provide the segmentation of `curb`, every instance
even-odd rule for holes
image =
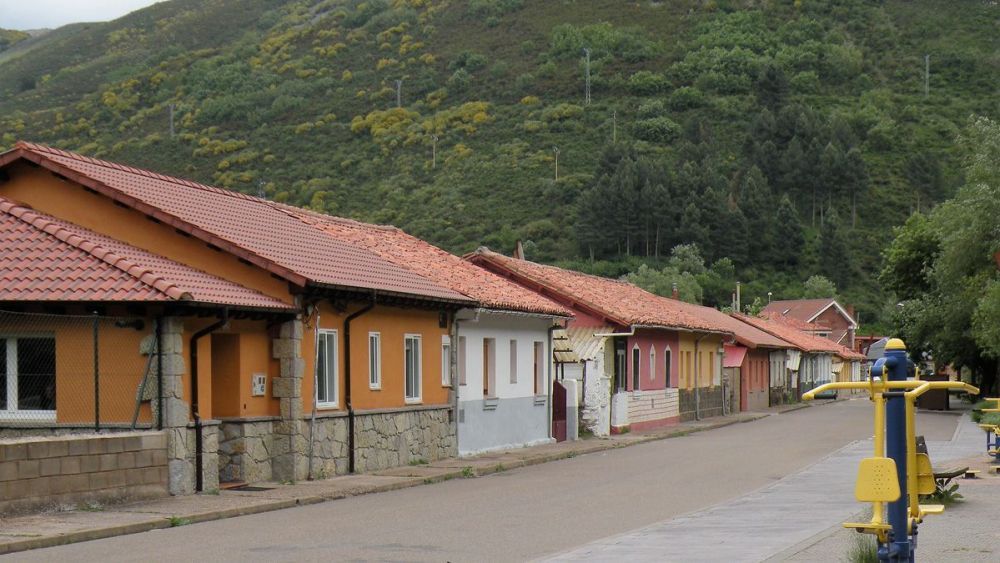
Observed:
[[[708,424],[702,427],[686,428],[663,434],[638,436],[631,440],[597,440],[583,451],[571,450],[499,463],[495,465],[472,469],[472,475],[467,477],[463,468],[427,477],[414,477],[394,483],[388,483],[354,491],[336,491],[320,495],[305,496],[266,502],[256,505],[214,510],[170,517],[159,517],[144,521],[121,525],[77,531],[58,535],[27,539],[0,543],[0,555],[145,532],[242,516],[257,514],[332,501],[350,497],[386,492],[463,478],[476,478],[506,471],[594,453],[628,447],[759,420],[770,415],[762,414]],[[183,524],[177,525],[175,519],[184,520]]]

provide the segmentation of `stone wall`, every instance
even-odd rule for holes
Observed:
[[[7,440],[0,443],[0,515],[85,503],[103,503],[164,496],[168,494],[167,434],[159,431],[143,431],[110,435],[98,434]]]
[[[218,430],[218,461],[220,481],[234,481],[253,482],[268,481],[272,479],[272,458],[274,449],[273,436],[273,424],[280,419],[275,418],[237,419],[226,419],[221,421]]]
[[[348,473],[348,421],[346,413],[337,413],[333,415],[318,415],[315,422],[306,421],[306,439],[311,440],[315,431],[315,440],[308,442],[305,456],[308,466],[311,470],[312,479],[320,479]]]
[[[364,472],[406,465],[415,460],[432,461],[457,455],[457,443],[454,424],[449,419],[450,407],[433,407],[400,411],[382,412],[370,412],[356,415],[356,471]]]

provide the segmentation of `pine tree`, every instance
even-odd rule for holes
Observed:
[[[739,196],[739,206],[746,220],[749,237],[747,244],[748,264],[758,264],[765,260],[772,245],[774,226],[774,199],[769,186],[760,169],[754,166],[746,174],[741,185]]]
[[[832,206],[825,214],[825,219],[820,230],[819,263],[819,273],[830,279],[840,288],[845,288],[848,284],[854,267],[851,261],[848,243],[841,226],[839,216]]]
[[[772,247],[772,255],[774,262],[787,269],[791,269],[800,264],[805,242],[802,224],[798,212],[787,194],[782,196],[777,209],[775,221],[775,243]]]

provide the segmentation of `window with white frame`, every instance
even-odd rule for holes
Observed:
[[[637,343],[632,350],[632,390],[636,391],[640,390],[640,369],[641,351]]]
[[[664,360],[665,382],[666,387],[671,387],[671,360],[672,352],[669,346],[664,349]]]
[[[334,408],[338,406],[339,361],[338,356],[338,334],[336,330],[320,330],[318,336],[318,344],[316,364],[317,377],[316,402],[319,407]]]
[[[534,389],[535,395],[542,395],[546,393],[545,374],[545,354],[544,349],[546,345],[542,342],[536,341],[533,348],[534,352]]]
[[[404,338],[404,366],[405,388],[405,398],[406,402],[415,403],[421,400],[422,371],[421,358],[421,335],[407,334]]]
[[[459,385],[466,385],[467,381],[466,352],[466,337],[460,336],[458,339],[458,356],[457,360],[458,364],[457,366],[459,382]]]
[[[649,358],[649,379],[654,382],[655,376],[656,359],[655,346],[651,345],[650,349]]]
[[[445,335],[446,336],[442,336],[441,359],[442,386],[452,386],[451,346],[451,341],[450,337]]]
[[[369,383],[370,389],[381,389],[381,370],[382,372],[381,344],[380,333],[376,332],[370,332],[368,336],[369,368]]]
[[[497,396],[496,383],[496,340],[492,338],[483,338],[483,350],[482,354],[483,364],[483,396],[492,398]]]
[[[517,384],[517,340],[512,338],[509,342],[509,380],[511,384]]]
[[[56,405],[56,382],[55,339],[51,337],[29,336],[0,336],[0,415],[16,416],[20,418],[40,420],[54,420]]]

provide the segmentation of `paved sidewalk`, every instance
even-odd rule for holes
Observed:
[[[103,507],[69,507],[65,510],[0,520],[0,554],[103,538],[312,504],[358,495],[388,491],[457,478],[468,478],[589,453],[635,445],[754,420],[803,407],[793,405],[765,412],[745,413],[684,423],[645,432],[630,433],[606,438],[557,443],[487,454],[469,458],[453,458],[422,465],[395,468],[370,474],[352,475],[286,485],[275,483],[256,484],[267,490],[255,491],[224,490],[217,494],[199,494]]]
[[[859,511],[860,505],[854,500],[853,489],[859,459],[871,456],[872,444],[870,439],[852,443],[813,465],[760,490],[735,500],[625,534],[603,539],[551,558],[557,561],[764,561],[794,546],[808,546]],[[965,416],[957,426],[954,436],[949,441],[928,441],[928,448],[936,463],[968,457],[983,449],[982,432]],[[819,557],[800,560],[831,560],[829,552],[821,549],[811,555]]]

